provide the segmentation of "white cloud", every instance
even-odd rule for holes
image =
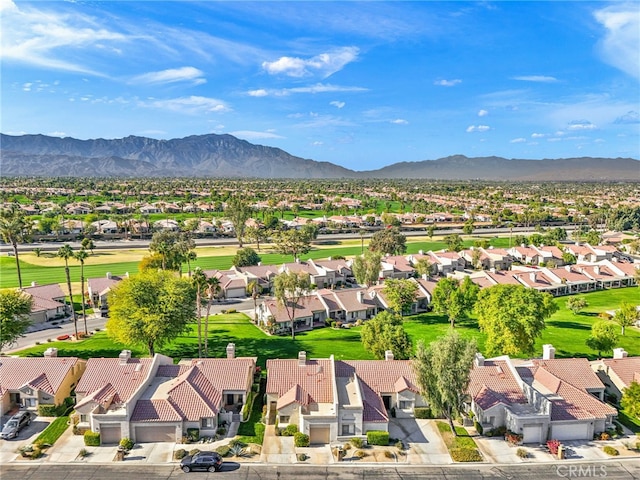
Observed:
[[[345,102],[341,101],[332,101],[331,100],[330,105],[334,106],[339,109],[341,109],[345,106]]]
[[[24,83],[23,86],[23,91],[27,92],[30,91],[31,91],[31,86],[32,88],[33,83]]]
[[[525,138],[519,137],[521,138],[517,138],[510,140],[510,143],[525,143],[527,140]]]
[[[64,138],[65,137],[68,135],[65,132],[55,131],[54,132],[50,132],[46,134],[47,136]]]
[[[312,146],[320,146],[324,145],[324,142],[320,141],[314,141],[313,143],[312,141]]]
[[[368,88],[358,87],[341,86],[335,85],[318,83],[318,84],[302,87],[298,87],[276,90],[268,93],[278,96],[285,96],[294,93],[310,93],[314,94],[319,93],[352,92],[361,92],[368,91]]]
[[[434,85],[440,86],[451,87],[456,85],[462,83],[462,80],[458,79],[446,80],[447,79],[443,79],[439,80],[435,80]]]
[[[552,76],[536,75],[530,75],[526,76],[518,76],[512,77],[512,79],[522,81],[536,82],[543,83],[550,83],[557,82],[556,78]]]
[[[490,128],[490,127],[486,125],[472,125],[468,127],[467,126],[466,132],[470,133],[473,132],[485,132],[491,129]]]
[[[600,42],[599,49],[604,61],[615,67],[636,78],[640,78],[640,11],[635,1],[606,7],[594,12],[594,18],[603,25],[606,30],[605,36]]]
[[[594,130],[598,127],[592,123],[586,120],[578,120],[574,121],[571,121],[567,127],[567,129],[572,131],[589,130]]]
[[[489,112],[486,110],[482,109],[478,111],[477,115],[480,117],[482,117],[487,116]]]
[[[187,66],[182,68],[164,70],[155,72],[151,72],[137,76],[132,78],[132,83],[151,84],[161,84],[181,82],[190,82],[197,86],[206,82],[206,80],[202,71],[194,67]]]
[[[630,111],[625,114],[620,116],[615,119],[614,123],[619,124],[635,124],[640,123],[640,116],[638,112],[636,111]]]
[[[322,78],[326,78],[339,71],[347,65],[357,59],[360,50],[356,47],[342,47],[328,52],[317,55],[308,59],[284,56],[275,61],[271,62],[264,61],[261,67],[271,75],[283,74],[292,77],[305,77],[318,75]]]
[[[247,92],[249,96],[258,97],[263,97],[268,95],[268,92],[264,89],[257,89],[255,90],[251,90]]]
[[[534,133],[530,136],[533,138],[543,138],[547,136],[546,134],[542,133]]]
[[[199,96],[190,96],[164,100],[151,99],[147,101],[140,102],[140,106],[169,110],[176,112],[190,114],[202,114],[216,112],[225,112],[231,109],[222,101],[217,99]]]
[[[238,131],[230,132],[230,135],[248,140],[265,139],[281,139],[286,137],[284,137],[276,134],[270,131],[261,132],[259,131],[241,130],[243,131]]]
[[[407,120],[403,119],[393,119],[395,120],[391,120],[390,123],[400,125],[406,125],[410,123]]]

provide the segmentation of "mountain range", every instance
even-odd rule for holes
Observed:
[[[510,159],[499,157],[469,157],[458,155],[432,160],[395,163],[377,170],[365,171],[354,171],[329,162],[321,162],[294,156],[278,148],[256,145],[227,134],[195,135],[179,139],[161,140],[135,136],[130,136],[120,139],[98,139],[84,140],[36,135],[15,136],[0,134],[0,172],[2,176],[89,177],[190,177],[195,176],[241,178],[401,178],[447,180],[550,181],[640,181],[640,161],[632,158],[600,158],[588,157],[538,160]]]

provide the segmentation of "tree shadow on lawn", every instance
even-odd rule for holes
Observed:
[[[423,325],[450,324],[449,318],[443,315],[425,314],[424,313],[411,316],[404,317],[405,321],[417,323]]]
[[[577,322],[567,321],[561,321],[555,320],[553,321],[546,321],[546,326],[549,327],[577,330],[592,330],[590,325]]]

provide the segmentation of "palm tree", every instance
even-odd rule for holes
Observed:
[[[27,227],[27,222],[24,214],[17,204],[13,204],[7,209],[0,210],[0,236],[4,242],[12,245],[17,271],[19,287],[22,290],[22,282],[21,271],[18,253],[17,243],[25,240]]]
[[[216,277],[208,277],[207,280],[208,289],[207,287],[208,299],[205,321],[204,344],[204,357],[207,358],[208,356],[208,325],[211,303],[220,291],[220,280]]]
[[[256,321],[257,301],[257,299],[259,295],[259,286],[258,281],[254,279],[254,280],[250,281],[247,286],[247,292],[250,293],[254,301],[254,322]]]
[[[196,291],[197,324],[198,326],[198,358],[202,358],[202,326],[201,322],[202,318],[201,310],[202,306],[202,295],[206,290],[208,286],[207,276],[204,273],[200,267],[196,267],[191,278],[192,283]]]
[[[84,263],[85,259],[89,256],[88,252],[84,249],[80,249],[79,251],[75,253],[74,258],[81,263],[81,296],[82,314],[84,321],[84,328],[85,334],[88,332],[87,327],[87,322],[85,308],[85,290]]]
[[[67,283],[69,293],[71,312],[74,323],[75,333],[76,340],[78,337],[77,320],[74,308],[71,284],[69,267],[68,262],[69,259],[74,257],[74,253],[72,247],[66,244],[58,249],[57,256],[64,259],[65,263],[65,271]]]

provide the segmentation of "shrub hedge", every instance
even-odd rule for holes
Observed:
[[[416,419],[429,419],[433,418],[433,416],[430,408],[428,407],[416,407],[418,408],[414,408],[414,414]]]
[[[372,431],[367,431],[367,441],[369,445],[373,445],[386,446],[389,444],[389,433],[385,431],[370,430]]]
[[[86,446],[100,446],[101,443],[100,438],[100,433],[98,432],[94,432],[89,430],[85,432],[84,437],[84,442]]]
[[[611,456],[617,456],[619,455],[619,451],[615,448],[611,446],[605,446],[604,448],[603,446],[603,451],[607,454]]]
[[[294,443],[296,447],[308,447],[310,443],[309,435],[305,434],[301,432],[296,432],[294,435]]]
[[[452,448],[450,451],[451,458],[457,462],[478,462],[483,460],[480,454],[477,449],[467,448]]]

